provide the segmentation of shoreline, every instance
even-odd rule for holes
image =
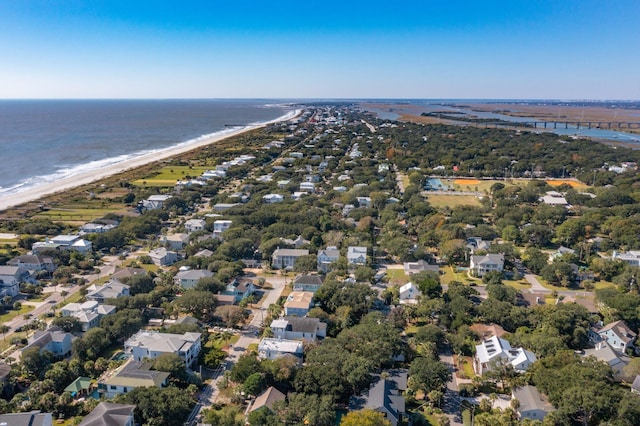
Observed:
[[[276,123],[289,121],[299,117],[303,113],[303,109],[295,109],[273,120],[256,124],[250,124],[228,132],[215,134],[210,137],[201,139],[188,144],[181,143],[176,146],[166,148],[150,153],[145,154],[116,163],[108,165],[96,170],[85,171],[59,180],[46,183],[0,198],[0,212],[24,204],[35,201],[43,197],[95,182],[108,177],[158,161],[177,156],[221,141],[238,135]]]

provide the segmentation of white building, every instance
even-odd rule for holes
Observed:
[[[521,420],[526,419],[542,421],[546,416],[546,415],[555,410],[553,406],[549,402],[537,389],[535,386],[527,385],[519,388],[515,388],[512,393],[512,398],[518,400],[519,404],[517,411],[518,417]]]
[[[162,209],[166,201],[173,197],[170,195],[152,195],[142,202],[144,208],[147,210]]]
[[[291,316],[288,316],[280,319],[273,320],[270,326],[271,329],[275,338],[289,340],[297,340],[316,341],[317,339],[326,337],[327,324],[322,322],[317,318],[303,318]]]
[[[276,249],[272,255],[272,266],[274,269],[293,268],[296,260],[300,257],[309,255],[309,250],[305,249]]]
[[[476,354],[474,360],[474,369],[477,374],[481,375],[493,368],[496,363],[506,363],[511,364],[515,371],[521,373],[527,370],[537,359],[535,355],[530,351],[520,348],[512,348],[508,341],[496,336],[483,341],[480,345],[476,345]]]
[[[162,266],[172,265],[174,263],[178,261],[178,256],[176,252],[168,250],[166,248],[163,247],[149,251],[149,257],[151,257],[152,261],[155,265]]]
[[[280,194],[271,193],[263,196],[262,199],[263,199],[265,203],[279,203],[283,201],[284,200],[284,196]]]
[[[102,285],[92,285],[87,288],[87,292],[86,299],[96,301],[103,304],[106,299],[117,298],[130,295],[129,286],[122,283],[116,280],[112,280]]]
[[[18,295],[20,291],[19,285],[21,282],[25,282],[30,279],[30,275],[27,270],[20,266],[1,265],[0,268],[0,296],[9,296],[14,297]]]
[[[418,298],[422,296],[422,294],[417,285],[411,282],[410,282],[400,287],[399,294],[400,304],[418,304]]]
[[[199,281],[204,278],[212,277],[214,275],[213,272],[206,270],[192,269],[187,270],[182,270],[177,273],[174,277],[174,282],[179,286],[185,289],[190,289],[194,288]]]
[[[347,261],[349,265],[366,265],[367,259],[367,248],[365,247],[349,246],[347,252]]]
[[[475,255],[471,257],[470,263],[470,267],[469,271],[472,276],[481,278],[488,272],[496,271],[497,272],[502,272],[504,267],[504,254],[485,254],[487,255],[479,256]]]
[[[214,220],[214,225],[213,236],[217,238],[221,238],[222,233],[230,228],[232,224],[232,220],[216,220],[215,222]]]
[[[262,359],[269,359],[271,360],[279,358],[286,355],[292,355],[298,358],[302,358],[303,354],[303,345],[302,341],[270,338],[265,338],[260,341],[258,348],[258,356]]]
[[[619,260],[636,267],[640,266],[640,251],[634,251],[620,252],[614,251],[612,255],[612,260]]]
[[[327,273],[331,271],[331,264],[337,261],[340,257],[340,253],[337,247],[332,246],[328,246],[325,250],[319,250],[317,256],[317,267],[318,271],[323,273]]]
[[[90,300],[83,303],[70,303],[64,306],[61,310],[62,317],[71,316],[77,318],[81,325],[83,332],[99,325],[102,318],[105,316],[115,313],[117,307],[110,305],[103,305],[94,300]]]
[[[190,233],[204,230],[206,225],[206,221],[202,219],[190,219],[186,221],[184,225],[187,232]]]
[[[184,361],[186,366],[190,367],[196,362],[201,349],[201,333],[187,332],[181,335],[142,330],[129,338],[125,343],[125,352],[131,353],[136,361],[140,361],[145,358],[154,359],[160,355],[166,353],[174,353],[180,356]]]

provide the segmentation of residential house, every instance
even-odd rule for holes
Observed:
[[[234,300],[234,303],[238,303],[242,300],[252,295],[255,291],[255,286],[251,280],[243,279],[239,279],[235,278],[227,285],[222,295],[233,296]]]
[[[39,410],[33,410],[29,412],[0,414],[0,425],[13,426],[53,426],[53,417],[52,413],[43,413]]]
[[[92,245],[91,241],[85,240],[78,235],[59,235],[50,239],[46,238],[44,242],[37,242],[32,245],[32,251],[34,254],[38,254],[50,249],[61,250],[75,250],[83,254],[89,253],[92,249]]]
[[[80,376],[78,377],[64,389],[64,392],[68,392],[73,398],[78,398],[87,397],[91,393],[92,387],[92,379],[89,377]]]
[[[633,343],[637,337],[637,333],[631,330],[624,321],[620,320],[604,326],[598,332],[598,334],[602,339],[607,341],[611,347],[619,351],[624,352],[628,349],[633,347]]]
[[[275,338],[290,340],[297,340],[316,341],[317,339],[326,337],[327,324],[321,321],[317,318],[310,318],[302,317],[289,316],[273,320],[270,326],[271,329]]]
[[[549,255],[548,262],[552,263],[556,260],[560,259],[565,255],[573,255],[575,254],[575,250],[562,246],[560,246],[557,250]]]
[[[232,224],[232,220],[216,220],[214,223],[213,237],[217,238],[221,238],[222,233],[230,228]]]
[[[30,271],[43,271],[52,272],[56,270],[56,266],[51,257],[34,254],[35,255],[23,255],[15,257],[7,262],[7,265],[12,266],[16,266],[20,267],[25,270]]]
[[[280,194],[271,193],[263,196],[262,198],[265,203],[279,203],[284,201],[284,196]]]
[[[355,205],[351,204],[345,204],[342,210],[342,215],[343,217],[347,217],[350,213],[351,211],[355,209]]]
[[[593,356],[598,360],[606,363],[612,368],[614,379],[618,381],[624,381],[629,382],[634,379],[625,373],[625,367],[629,364],[630,358],[624,354],[614,350],[610,344],[605,340],[597,343],[593,349],[586,349],[584,352],[584,357]]]
[[[134,426],[134,411],[136,407],[135,405],[129,405],[106,402],[100,402],[81,422],[78,426]]]
[[[181,335],[177,334],[162,333],[144,330],[140,331],[128,339],[125,343],[125,352],[131,353],[136,361],[140,361],[145,358],[154,359],[161,354],[166,353],[174,353],[180,356],[183,360],[187,367],[191,367],[197,359],[201,349],[201,333],[187,332]]]
[[[29,343],[20,351],[23,353],[29,349],[36,347],[39,348],[41,353],[45,351],[51,352],[56,359],[63,359],[71,354],[72,344],[72,335],[55,328],[53,328],[44,331],[40,330],[35,331],[34,335],[29,339]]]
[[[286,396],[281,392],[272,386],[271,386],[265,390],[257,396],[249,409],[249,412],[253,412],[261,409],[272,410],[274,403],[286,400]]]
[[[515,388],[512,392],[512,399],[517,399],[519,403],[517,410],[516,410],[519,420],[528,419],[542,421],[546,416],[546,415],[555,410],[546,397],[540,393],[536,387],[528,385],[523,387]]]
[[[92,285],[87,288],[87,292],[86,299],[96,301],[103,304],[107,299],[117,298],[130,295],[129,286],[122,283],[116,280],[112,280],[102,285]]]
[[[569,204],[562,194],[558,192],[554,191],[548,191],[545,196],[541,197],[539,200],[543,203],[548,205],[557,206],[568,206]]]
[[[181,250],[185,248],[189,244],[190,238],[189,234],[179,233],[171,235],[162,236],[160,240],[163,244],[167,245],[170,250]]]
[[[141,275],[147,275],[147,271],[144,268],[127,267],[123,268],[118,268],[111,276],[111,278],[120,281],[131,278],[131,277]]]
[[[535,355],[531,352],[522,348],[512,348],[508,341],[496,336],[482,341],[481,345],[476,345],[476,354],[474,360],[474,369],[477,374],[481,375],[494,368],[495,363],[506,363],[511,364],[515,371],[521,373],[527,370],[537,359]]]
[[[295,248],[299,248],[303,246],[309,245],[311,242],[300,235],[294,239],[295,240],[284,238],[280,238],[283,243],[283,244],[290,245],[294,246]]]
[[[349,402],[349,410],[354,410],[371,409],[383,413],[386,420],[390,422],[392,426],[397,426],[402,423],[404,415],[406,417],[405,401],[403,394],[407,389],[408,372],[405,370],[388,370],[384,376],[381,375],[370,387],[369,389],[358,396],[352,397]]]
[[[309,292],[298,291],[294,291],[289,294],[285,303],[284,302],[284,307],[285,315],[290,316],[295,316],[302,317],[306,316],[309,311],[313,305],[313,293]]]
[[[98,391],[108,399],[130,392],[134,389],[140,387],[155,387],[159,388],[167,386],[170,373],[150,369],[153,365],[153,361],[147,360],[135,360],[131,357],[126,363],[120,366],[113,371],[108,371],[101,376],[98,380]]]
[[[318,275],[303,274],[298,276],[294,279],[293,286],[293,291],[299,291],[315,293],[323,284],[322,278]]]
[[[481,237],[471,237],[466,240],[467,243],[466,246],[470,253],[473,253],[479,250],[483,250],[486,251],[490,249],[491,243],[482,239]]]
[[[187,232],[187,233],[191,233],[205,230],[206,225],[206,221],[203,219],[190,219],[186,221],[184,225]]]
[[[360,208],[371,208],[372,202],[371,198],[369,197],[356,197],[356,199]]]
[[[417,273],[422,272],[427,272],[427,271],[439,273],[439,269],[438,265],[432,265],[421,259],[415,262],[407,262],[403,263],[404,271],[407,276],[410,276]]]
[[[206,249],[202,249],[204,250],[199,251],[195,254],[192,256],[196,258],[200,257],[205,258],[211,257],[214,253],[213,251]]]
[[[319,250],[317,256],[317,267],[318,271],[325,274],[331,271],[331,264],[337,261],[340,257],[340,253],[336,246],[329,246],[323,250]]]
[[[480,278],[484,276],[488,272],[495,271],[502,272],[504,267],[504,254],[485,254],[487,255],[479,256],[475,255],[471,256],[470,267],[469,271],[472,276]]]
[[[614,251],[612,255],[612,260],[619,260],[636,267],[640,266],[640,251],[634,251],[620,252]]]
[[[228,210],[234,207],[241,205],[240,203],[218,203],[213,206],[213,210],[219,212],[227,211]]]
[[[315,193],[316,189],[315,187],[315,183],[311,182],[301,182],[299,186],[299,192]]]
[[[146,200],[142,201],[142,206],[147,210],[152,210],[159,209],[163,208],[166,201],[173,197],[170,195],[151,195]]]
[[[295,263],[295,260],[300,257],[309,255],[309,250],[305,249],[282,249],[278,248],[273,252],[272,257],[272,267],[275,269],[285,269],[287,268],[292,269]]]
[[[199,281],[204,278],[212,277],[214,275],[213,272],[206,270],[192,269],[187,270],[182,270],[177,273],[174,277],[174,282],[181,287],[185,289],[190,289],[194,288]]]
[[[21,266],[16,266],[0,265],[0,297],[9,296],[14,297],[18,295],[20,291],[20,287],[19,286],[21,282],[26,282],[31,280],[29,272]]]
[[[422,296],[421,292],[417,285],[411,282],[410,282],[400,287],[399,292],[399,296],[400,304],[418,304],[418,298]]]
[[[82,225],[79,230],[81,234],[98,234],[107,232],[116,228],[117,225],[110,223],[111,224],[91,223],[92,222]]]
[[[178,254],[174,251],[170,251],[163,247],[149,251],[149,254],[154,264],[160,266],[166,266],[174,264],[178,259]]]
[[[286,186],[290,184],[290,180],[280,180],[277,182],[277,186],[279,189],[283,189],[287,187]]]
[[[309,175],[305,175],[304,178],[305,182],[309,182],[316,183],[320,182],[320,176],[316,174],[307,174]]]
[[[61,310],[62,317],[73,316],[79,320],[83,332],[99,325],[102,318],[105,316],[113,314],[116,310],[116,306],[99,304],[98,301],[90,300],[81,304],[79,303],[70,303],[64,306]]]
[[[273,360],[288,355],[292,355],[299,359],[301,359],[303,355],[303,345],[302,341],[271,338],[263,338],[258,345],[258,356],[262,359],[268,359]]]
[[[350,265],[366,265],[367,259],[367,248],[365,247],[349,246],[347,252],[347,263]]]

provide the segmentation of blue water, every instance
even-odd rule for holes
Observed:
[[[275,100],[0,100],[0,197],[46,183],[122,161],[133,157],[190,141],[225,130],[225,124],[245,125],[272,120],[284,115],[291,109]]]
[[[469,108],[459,107],[453,105],[463,105],[471,103],[493,103],[497,100],[455,100],[434,99],[430,100],[422,100],[402,101],[387,108],[382,108],[374,106],[367,106],[366,109],[375,113],[382,119],[391,120],[397,120],[402,113],[416,114],[440,111],[445,112],[460,113],[460,117],[469,116],[480,118],[487,118],[512,122],[536,121],[541,122],[540,118],[528,117],[517,117],[496,113],[475,111]],[[538,128],[532,128],[531,131],[542,132],[551,132],[562,135],[575,135],[629,143],[637,143],[640,149],[640,136],[618,130],[578,128],[574,125],[569,125],[566,130],[560,123],[555,130],[551,124],[546,128],[538,124]],[[385,104],[392,104],[392,101],[378,101]],[[501,108],[498,103],[496,109]]]

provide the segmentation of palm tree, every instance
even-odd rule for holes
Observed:
[[[3,334],[3,339],[6,343],[6,333],[10,331],[12,329],[8,326],[3,324],[1,325],[0,326],[0,333]]]
[[[60,293],[63,298],[63,301],[66,301],[66,296],[69,294],[68,291],[64,290],[63,289]]]

